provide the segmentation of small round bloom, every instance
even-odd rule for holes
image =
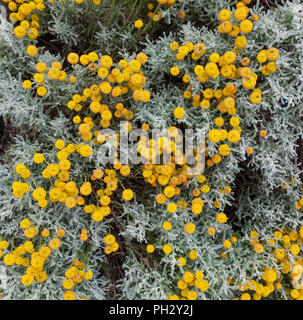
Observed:
[[[25,80],[23,83],[23,88],[26,89],[30,89],[32,86],[32,82],[29,80]]]
[[[65,233],[66,232],[62,229],[59,229],[57,232],[57,236],[61,238],[64,237]]]
[[[136,20],[134,24],[135,28],[139,29],[143,27],[144,25],[143,21],[139,19],[137,20]]]
[[[231,16],[231,12],[230,11],[226,9],[222,9],[219,13],[219,18],[222,22],[230,20]]]
[[[169,244],[165,244],[167,245],[164,245],[163,250],[164,253],[166,254],[170,254],[172,252],[172,248]]]
[[[265,130],[261,130],[259,133],[261,137],[265,137],[267,135],[267,131]]]
[[[67,57],[67,61],[71,64],[77,64],[79,60],[79,58],[78,54],[74,53],[70,53]]]
[[[15,36],[18,38],[24,38],[26,35],[26,28],[23,28],[25,27],[18,25],[20,26],[15,27],[14,32]]]
[[[30,227],[31,223],[29,219],[24,219],[20,222],[20,226],[22,229],[26,229]]]
[[[167,211],[171,213],[173,213],[177,211],[177,205],[174,203],[172,202],[168,204],[167,207]]]
[[[47,69],[47,65],[43,62],[38,62],[36,65],[36,71],[40,73],[42,73],[46,71]]]
[[[224,248],[225,248],[229,249],[231,246],[231,242],[229,240],[225,240],[223,243]]]
[[[114,235],[110,234],[108,234],[108,235],[104,237],[104,242],[108,245],[113,245],[111,244],[115,243],[116,239]]]
[[[179,68],[175,66],[173,66],[170,70],[171,75],[176,76],[178,76],[180,72]]]
[[[146,247],[146,251],[149,253],[153,253],[155,251],[155,247],[151,244],[148,244]]]
[[[152,244],[148,244],[146,247],[146,251],[149,253],[153,253],[155,249],[155,248]]]
[[[254,246],[254,251],[259,254],[263,252],[264,250],[264,249],[263,245],[262,245],[258,243],[257,242]]]
[[[194,249],[190,251],[188,256],[190,256],[188,257],[192,260],[196,260],[198,256],[197,251],[198,250],[194,250]]]
[[[172,227],[171,223],[167,221],[164,221],[162,225],[162,227],[165,231],[169,231]]]
[[[27,54],[30,56],[36,56],[38,52],[38,51],[37,47],[33,45],[29,45],[27,48]]]
[[[65,291],[63,295],[64,300],[74,300],[76,299],[76,295],[75,292],[71,291]]]
[[[25,286],[31,285],[34,281],[34,276],[29,274],[24,274],[21,278],[21,283]]]
[[[243,20],[240,24],[240,30],[241,32],[246,34],[247,33],[251,32],[253,28],[253,24],[250,20],[247,19]]]
[[[178,108],[175,108],[174,113],[174,117],[177,119],[181,119],[185,116],[185,112],[184,108],[180,107],[176,107]]]
[[[69,290],[74,288],[75,284],[73,280],[71,279],[65,279],[62,283],[62,285],[64,288]]]
[[[54,250],[58,249],[60,247],[61,243],[60,239],[58,238],[55,238],[51,239],[49,243],[49,247]]]
[[[47,94],[47,89],[43,86],[39,86],[37,89],[37,93],[38,95],[43,97],[44,96]]]
[[[40,164],[44,162],[44,155],[40,153],[38,153],[34,155],[33,160],[36,164]]]
[[[191,222],[188,222],[185,226],[185,228],[184,229],[187,234],[191,234],[195,232],[195,224]]]
[[[131,200],[133,197],[133,191],[130,189],[125,189],[122,194],[123,199],[127,201]]]
[[[217,222],[221,223],[222,224],[226,222],[228,218],[227,217],[225,213],[221,213],[217,214],[216,218]]]

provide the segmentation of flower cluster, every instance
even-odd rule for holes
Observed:
[[[67,290],[63,293],[63,296],[64,300],[76,300],[77,295],[76,294],[72,289],[76,290],[75,289],[75,287],[83,282],[83,280],[91,280],[93,276],[93,272],[90,270],[86,270],[85,264],[82,262],[78,260],[74,260],[73,264],[70,268],[65,271],[65,278],[62,283],[63,288]],[[83,297],[80,298],[83,300],[87,300],[87,298]]]
[[[14,265],[26,267],[25,273],[21,277],[20,281],[25,287],[33,284],[35,280],[40,283],[46,281],[47,277],[47,273],[44,268],[48,258],[54,250],[57,250],[60,246],[61,242],[59,238],[64,237],[65,231],[61,229],[57,231],[57,237],[52,238],[47,245],[41,245],[41,239],[46,239],[50,234],[49,230],[44,229],[39,236],[40,240],[39,245],[35,250],[35,246],[32,240],[28,240],[17,246],[10,252],[8,252],[9,243],[4,240],[0,242],[0,256],[3,256],[3,263],[8,266],[12,266]],[[36,236],[38,236],[39,231],[37,227],[31,225],[30,219],[24,219],[20,222],[20,226],[24,231],[24,236],[29,239],[32,239]],[[3,254],[3,250],[8,253]]]

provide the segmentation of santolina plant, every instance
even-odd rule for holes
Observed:
[[[6,133],[9,127],[15,132],[8,147],[1,149],[0,180],[0,291],[2,299],[180,299],[184,300],[209,299],[302,299],[303,242],[302,135],[302,4],[298,1],[287,1],[265,11],[259,1],[243,0],[236,3],[232,1],[180,0],[130,1],[93,0],[85,1],[61,0],[3,1],[7,15],[2,17],[0,35],[0,112]]]

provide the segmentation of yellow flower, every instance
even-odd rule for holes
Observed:
[[[162,227],[165,231],[169,231],[172,227],[171,223],[167,221],[164,221],[162,225]]]
[[[92,148],[88,145],[82,145],[79,150],[80,155],[83,157],[89,157],[92,151]]]
[[[21,283],[26,286],[31,285],[34,281],[34,277],[33,275],[25,274],[21,277]]]
[[[54,250],[58,249],[60,247],[61,243],[60,239],[56,238],[52,238],[54,239],[51,239],[49,243],[49,247]]]
[[[109,94],[111,92],[112,88],[112,87],[109,82],[105,81],[101,82],[103,83],[100,83],[99,87],[102,93],[107,94]]]
[[[23,88],[26,89],[30,89],[32,86],[32,82],[29,80],[25,80],[23,83]]]
[[[3,261],[6,265],[10,265],[9,266],[14,264],[16,260],[16,259],[15,255],[11,254],[6,254],[3,259]]]
[[[251,300],[251,298],[249,294],[247,293],[243,293],[240,298],[240,300]]]
[[[246,34],[247,33],[251,32],[253,28],[253,24],[250,20],[246,19],[247,20],[243,20],[240,24],[240,30],[241,32]]]
[[[177,119],[181,119],[185,116],[185,112],[184,108],[180,107],[176,107],[178,108],[175,108],[174,113],[173,113],[175,118]]]
[[[22,229],[28,229],[26,228],[30,227],[31,223],[29,219],[23,219],[22,221],[21,219],[20,226]]]
[[[131,200],[133,197],[133,191],[130,189],[125,189],[122,194],[123,199],[127,201]]]
[[[227,217],[225,213],[221,213],[217,214],[216,218],[217,222],[221,223],[222,224],[226,222],[228,218]]]
[[[8,246],[9,245],[8,241],[4,240],[0,241],[0,249],[5,250]]]
[[[216,233],[216,229],[213,227],[209,227],[207,230],[207,234],[211,236],[215,234]]]
[[[27,54],[30,56],[36,56],[38,52],[38,51],[37,47],[33,45],[29,45],[27,48]]]
[[[139,19],[135,21],[134,24],[135,28],[139,29],[143,27],[144,25],[143,21]]]
[[[170,48],[172,51],[176,51],[177,50],[179,46],[178,42],[174,41],[175,42],[170,43]]]
[[[171,213],[173,213],[177,211],[177,205],[174,203],[169,203],[167,206],[167,211]]]
[[[232,143],[236,143],[239,142],[241,137],[239,131],[237,130],[232,130],[228,132],[228,137],[227,135],[228,140]]]
[[[65,233],[66,232],[62,229],[59,229],[57,232],[57,236],[61,238],[64,237]]]
[[[146,251],[149,253],[153,253],[155,249],[155,248],[152,244],[148,244],[146,248]]]
[[[43,247],[40,247],[39,251],[39,255],[44,258],[46,259],[51,253],[51,252],[50,248],[46,246],[41,246]]]
[[[67,197],[64,202],[65,202],[66,207],[72,209],[70,208],[74,208],[77,204],[77,199],[76,201],[75,197]]]
[[[175,188],[171,186],[166,186],[168,187],[165,187],[163,192],[164,194],[167,198],[172,198],[175,194]]]
[[[261,102],[262,98],[262,91],[259,89],[255,89],[250,95],[250,102],[254,104],[259,104]]]
[[[34,199],[38,201],[44,199],[46,196],[46,192],[44,188],[36,188],[33,192],[32,196],[33,196]]]
[[[40,153],[38,153],[34,155],[33,160],[35,163],[40,164],[44,162],[44,155]]]
[[[65,146],[65,142],[63,140],[59,139],[58,139],[55,144],[55,145],[57,149],[62,150]]]
[[[147,62],[148,58],[146,54],[142,52],[141,52],[137,54],[136,58],[141,64],[145,64]]]
[[[21,26],[17,26],[16,28],[15,26],[14,33],[17,38],[24,38],[26,35],[26,28],[25,28]]]
[[[129,63],[129,68],[134,72],[139,72],[139,71],[141,67],[141,63],[137,60],[131,60]]]
[[[221,134],[219,130],[217,129],[212,129],[208,134],[208,136],[209,140],[215,143],[220,141],[221,139]]]
[[[257,242],[254,246],[254,251],[259,254],[263,252],[264,250],[264,249],[263,245],[262,245],[258,243]]]
[[[116,240],[115,236],[111,235],[113,234],[108,234],[108,235],[104,237],[104,242],[108,245],[109,245],[113,244]]]
[[[113,65],[113,61],[111,57],[108,55],[103,55],[102,57],[101,55],[100,62],[101,66],[106,68],[108,69]]]
[[[62,281],[62,285],[65,289],[69,290],[74,288],[75,284],[72,279],[64,279],[63,283]]]
[[[231,15],[230,11],[226,9],[222,9],[219,13],[219,18],[222,22],[230,20],[231,16]]]
[[[50,233],[51,232],[47,229],[43,229],[41,233],[42,237],[48,237]]]
[[[229,64],[233,63],[236,59],[236,54],[232,51],[226,51],[223,56],[224,60]]]
[[[34,76],[34,78],[35,82],[39,83],[43,83],[44,81],[44,75],[41,73],[36,73]]]
[[[170,71],[171,75],[176,76],[178,76],[180,72],[180,71],[178,67],[175,66],[171,68]]]
[[[90,62],[96,62],[98,60],[98,56],[96,52],[91,52],[88,54],[88,58]]]
[[[37,94],[40,96],[45,96],[47,92],[47,89],[45,87],[41,86],[40,85],[37,89]]]
[[[71,76],[69,79],[70,84],[71,83],[75,83],[77,79],[75,78],[77,77]]]
[[[195,232],[195,224],[190,222],[189,222],[185,225],[184,229],[187,234],[191,234]]]
[[[203,208],[203,202],[201,203],[193,203],[191,207],[192,212],[196,215],[200,214],[202,212]]]
[[[253,152],[253,148],[252,147],[248,147],[246,150],[247,155],[248,154],[252,154]]]
[[[26,237],[30,239],[35,237],[36,233],[39,230],[36,230],[36,227],[31,227],[27,228],[24,232],[25,237]]]
[[[247,15],[248,15],[249,9],[245,6],[237,8],[234,12],[234,17],[237,19],[235,20],[241,21],[245,19],[246,19]]]
[[[244,48],[246,46],[247,42],[247,40],[245,36],[238,36],[235,40],[235,46],[239,48]]]
[[[77,64],[79,60],[79,58],[78,54],[74,53],[70,53],[69,55],[68,53],[67,60],[70,64]]]
[[[188,272],[184,272],[183,277],[184,282],[188,284],[190,284],[194,279],[194,274],[192,272],[186,271]]]
[[[219,54],[215,52],[216,53],[212,53],[209,58],[210,62],[214,63],[218,63],[220,58],[220,55]]]
[[[46,64],[42,62],[38,62],[36,65],[36,71],[40,73],[42,73],[46,71],[47,69],[47,68]]]
[[[172,248],[169,244],[165,244],[167,245],[164,245],[163,250],[164,253],[166,254],[170,254],[172,252]]]
[[[225,240],[223,243],[224,248],[225,248],[229,249],[231,246],[231,242],[229,240]]]
[[[267,135],[267,131],[265,130],[261,130],[260,133],[259,133],[261,137],[265,137]]]
[[[85,275],[84,276],[86,280],[91,280],[93,276],[93,272],[89,270],[85,273]]]
[[[91,183],[89,182],[85,182],[85,184],[84,182],[80,188],[80,192],[82,195],[86,195],[86,196],[90,194],[91,194],[92,190]]]
[[[189,253],[189,258],[192,260],[196,260],[198,256],[197,254],[197,250],[191,250]]]
[[[38,206],[41,208],[45,208],[47,206],[48,202],[46,199],[43,199],[38,201]]]
[[[64,300],[76,300],[76,294],[72,291],[65,291],[63,295]]]
[[[273,61],[277,59],[278,59],[279,55],[279,50],[276,48],[273,47],[269,49],[266,52],[266,56],[268,60]]]
[[[47,273],[44,271],[39,271],[39,272],[35,274],[35,278],[37,282],[42,282],[46,281],[47,277]]]

